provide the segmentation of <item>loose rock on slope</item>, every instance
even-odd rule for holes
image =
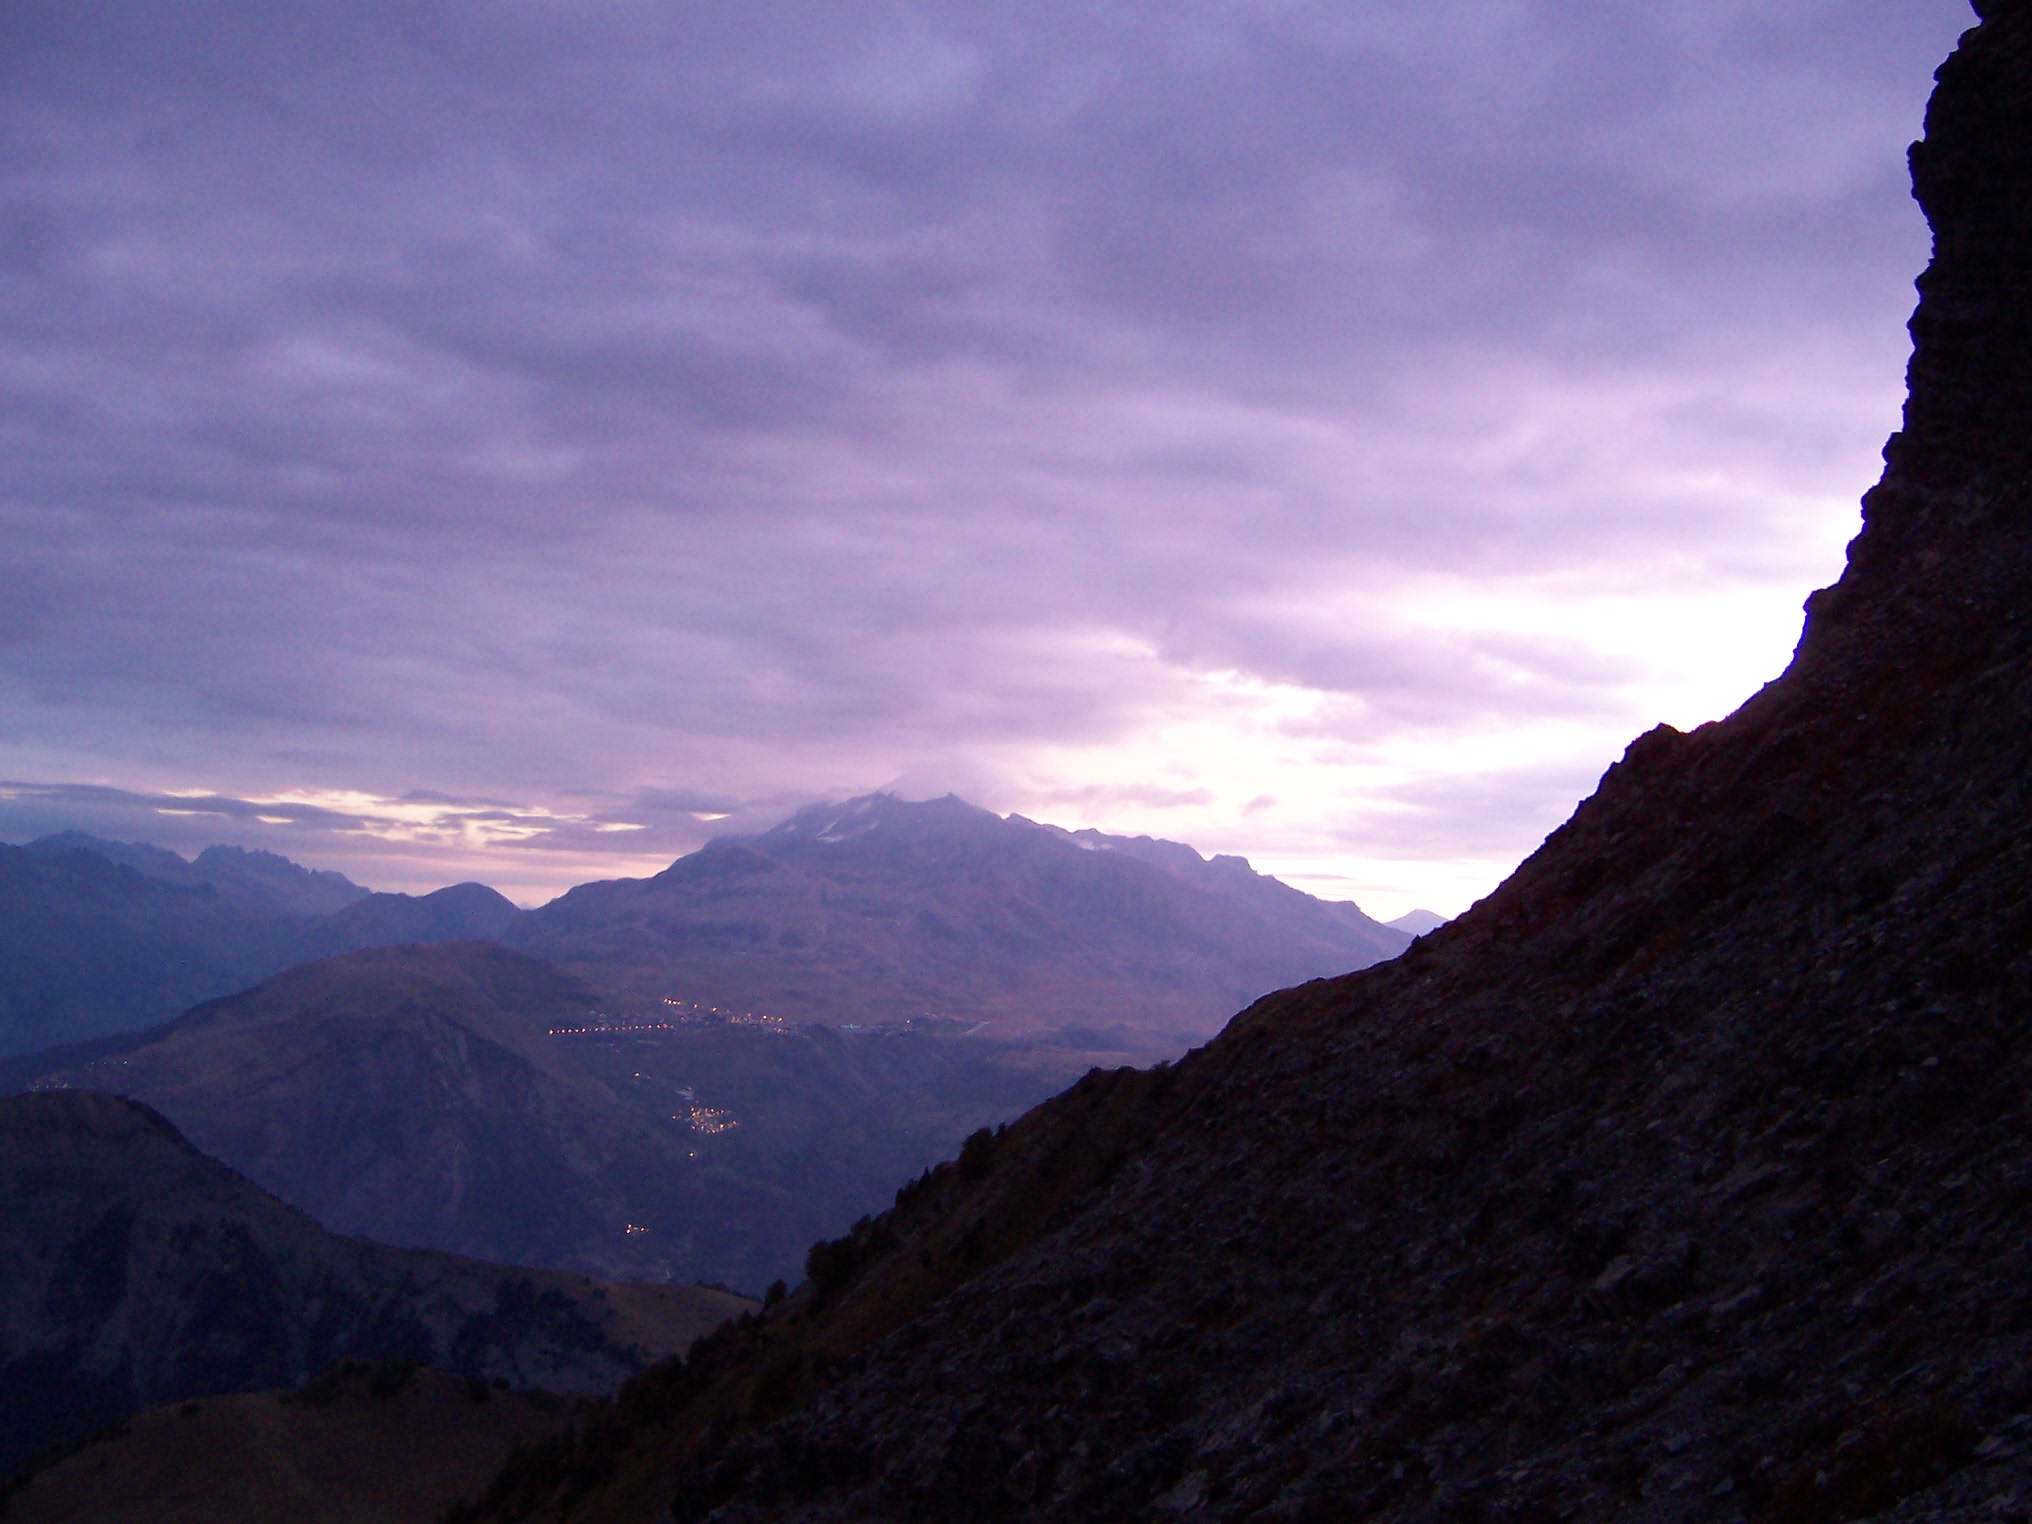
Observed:
[[[1724,723],[1642,736],[1570,821],[1492,897],[1391,964],[1267,998],[1171,1071],[1093,1077],[912,1191],[851,1241],[814,1258],[815,1283],[691,1373],[666,1373],[568,1466],[510,1468],[487,1505],[492,1517],[715,1520],[1787,1520],[2032,1518],[2032,893],[2032,81],[2032,10],[1995,6],[1945,67],[1912,168],[1937,244],[1915,320],[1911,399],[1840,585],[1817,595],[1792,668]]]

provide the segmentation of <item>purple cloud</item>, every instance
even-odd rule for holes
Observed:
[[[568,866],[677,845],[700,821],[901,780],[958,779],[1001,808],[1155,809],[1226,845],[1337,836],[1338,813],[1289,779],[1338,762],[1285,744],[1310,733],[1376,762],[1399,737],[1560,731],[1528,745],[1549,789],[1600,769],[1658,704],[1681,652],[1672,634],[1570,634],[1547,612],[1574,598],[1753,594],[1781,612],[1826,579],[1898,402],[1905,314],[1926,243],[1902,180],[1932,66],[1970,18],[1960,0],[1800,0],[1784,6],[1161,5],[361,5],[310,12],[29,1],[0,20],[0,770],[47,785],[395,800],[431,791],[589,823],[523,840],[578,841]],[[1177,775],[1177,727],[1228,725],[1240,749],[1221,774]],[[1439,584],[1492,588],[1487,617],[1429,612]],[[1258,690],[1312,692],[1314,708],[1248,729]],[[1783,640],[1727,669],[1744,690],[1783,660]],[[1435,856],[1481,823],[1425,811]]]

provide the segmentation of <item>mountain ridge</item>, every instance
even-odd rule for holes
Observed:
[[[300,915],[329,914],[368,897],[372,892],[332,870],[313,870],[273,852],[222,844],[207,845],[193,861],[155,844],[107,840],[79,830],[68,830],[32,840],[21,849],[37,857],[52,857],[79,850],[131,867],[146,877],[186,885],[208,885],[262,909]]]
[[[1268,988],[1393,957],[1410,936],[1253,872],[1241,858],[1206,860],[1182,844],[1074,832],[980,809],[952,796],[918,804],[877,793],[838,803],[814,803],[764,833],[718,837],[651,878],[583,884],[516,922],[509,942],[572,967],[643,968],[642,990],[738,1007],[872,1021],[925,1013],[991,1021],[1003,1032],[1036,1032],[1055,1023],[1143,1028],[1146,1047],[1210,1033],[1226,1016]]]
[[[71,831],[20,848],[0,845],[0,1059],[150,1028],[199,1004],[311,959],[362,946],[466,939],[502,931],[514,907],[485,886],[459,885],[420,898],[372,893],[334,874],[318,874],[273,854],[209,847],[195,864],[147,844],[109,843]],[[337,903],[336,908],[306,913],[289,906]]]
[[[0,855],[0,931],[0,1059],[150,1027],[299,963],[376,946],[492,939],[573,967],[644,1016],[664,998],[862,1024],[932,1013],[996,1021],[1005,1032],[1043,1027],[1028,1011],[1040,1002],[1062,1008],[1058,1026],[1142,1028],[1141,1045],[1154,1054],[1206,1033],[1247,1000],[1279,984],[1393,957],[1410,938],[1343,903],[1320,902],[1229,857],[1208,861],[1183,844],[1065,831],[948,799],[915,804],[880,794],[809,806],[765,833],[719,837],[649,879],[585,883],[535,911],[522,911],[489,887],[469,882],[419,896],[373,892],[269,854],[215,846],[190,863],[165,849],[65,832]],[[974,918],[975,947],[947,920],[955,893]],[[1254,923],[1243,933],[1222,929],[1227,907],[1241,907]],[[757,878],[771,863],[796,869],[769,888]],[[1082,916],[1057,914],[1053,897],[1080,900]],[[1076,848],[1122,860],[1081,864]],[[855,834],[821,839],[851,815]]]

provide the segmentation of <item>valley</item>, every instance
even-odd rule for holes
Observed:
[[[155,1106],[203,1149],[336,1231],[509,1263],[566,1267],[610,1278],[726,1283],[754,1291],[799,1271],[807,1245],[889,1201],[897,1185],[953,1151],[968,1133],[1014,1116],[1114,1054],[1070,1046],[1009,1047],[922,1022],[868,1029],[704,1013],[646,1026],[613,1016],[610,1001],[575,976],[488,943],[364,950],[290,970],[241,995],[206,1003],[171,1025],[92,1046],[73,1063],[63,1054],[17,1060],[0,1075],[24,1090],[111,1090]]]

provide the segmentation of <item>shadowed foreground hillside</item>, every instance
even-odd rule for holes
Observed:
[[[555,1431],[569,1423],[582,1404],[539,1391],[498,1391],[489,1383],[397,1362],[348,1362],[300,1389],[228,1396],[180,1403],[145,1413],[44,1469],[5,1499],[7,1524],[397,1524],[431,1524],[460,1498],[482,1486],[515,1444]]]
[[[521,1270],[332,1235],[195,1149],[147,1107],[100,1093],[65,1091],[0,1100],[0,1479],[45,1446],[67,1443],[157,1403],[299,1384],[342,1359],[409,1361],[491,1381],[580,1393],[607,1391],[652,1359],[674,1352],[745,1306],[741,1299],[697,1288],[606,1286],[562,1272]]]
[[[2032,657],[2032,8],[1998,6],[1945,66],[1912,171],[1937,243],[1915,319],[1910,401],[1840,585],[1816,595],[1791,669],[1722,724],[1642,736],[1581,808],[1495,895],[1391,964],[1269,997],[1172,1069],[1095,1075],[903,1193],[895,1210],[811,1258],[812,1281],[755,1328],[727,1330],[696,1361],[642,1378],[571,1446],[525,1450],[506,1470],[479,1515],[621,1521],[1103,1520],[2026,1520],[2032,1505]]]

